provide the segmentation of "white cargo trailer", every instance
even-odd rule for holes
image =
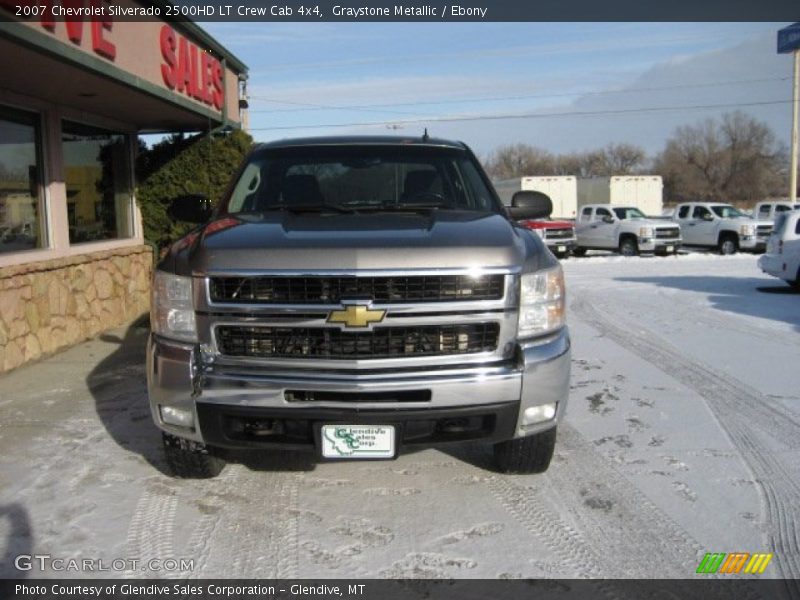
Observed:
[[[577,178],[573,176],[529,176],[492,182],[505,206],[510,204],[514,193],[518,191],[537,191],[547,194],[551,199],[553,206],[552,218],[566,218],[575,219],[577,210]]]
[[[587,204],[612,204],[638,207],[644,214],[651,216],[658,216],[662,214],[663,208],[663,184],[661,176],[653,175],[627,175],[621,176],[581,178],[577,179],[577,192],[578,206],[583,206]]]

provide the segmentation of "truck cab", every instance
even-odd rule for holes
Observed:
[[[730,204],[711,202],[691,202],[678,204],[672,219],[680,225],[683,233],[684,244],[718,249],[721,254],[734,254],[740,250],[763,251],[773,227],[773,222],[749,217]]]
[[[788,200],[774,200],[772,201],[766,201],[757,203],[753,210],[752,216],[757,219],[774,221],[777,216],[783,212],[800,209],[800,203],[793,203]]]
[[[636,207],[607,204],[588,204],[581,208],[576,225],[577,245],[575,255],[583,254],[590,249],[614,250],[625,256],[633,256],[642,253],[673,254],[678,252],[682,242],[680,227],[670,222],[648,218]]]

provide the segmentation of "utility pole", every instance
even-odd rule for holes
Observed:
[[[793,53],[793,90],[792,113],[791,152],[790,177],[790,185],[789,196],[792,203],[796,202],[797,196],[798,146],[798,116],[800,101],[800,23],[795,23],[778,31],[777,42],[777,53],[782,54]]]
[[[793,110],[791,148],[790,183],[790,200],[793,205],[797,201],[797,182],[798,160],[798,106],[800,103],[800,49],[794,49],[793,56],[794,67],[793,84]]]

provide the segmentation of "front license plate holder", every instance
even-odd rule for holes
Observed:
[[[393,425],[371,424],[363,424],[357,425],[342,423],[320,424],[319,429],[319,445],[321,457],[326,460],[389,460],[397,457],[396,429]]]

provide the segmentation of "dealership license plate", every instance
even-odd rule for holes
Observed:
[[[327,458],[335,458],[358,459],[391,458],[395,456],[395,427],[388,425],[357,425],[336,424],[332,425],[321,425],[321,439],[322,457]]]
[[[667,246],[666,248],[666,252],[673,252],[673,246]]]
[[[564,246],[558,246],[557,249],[558,252],[564,252],[566,251],[566,247]]]

